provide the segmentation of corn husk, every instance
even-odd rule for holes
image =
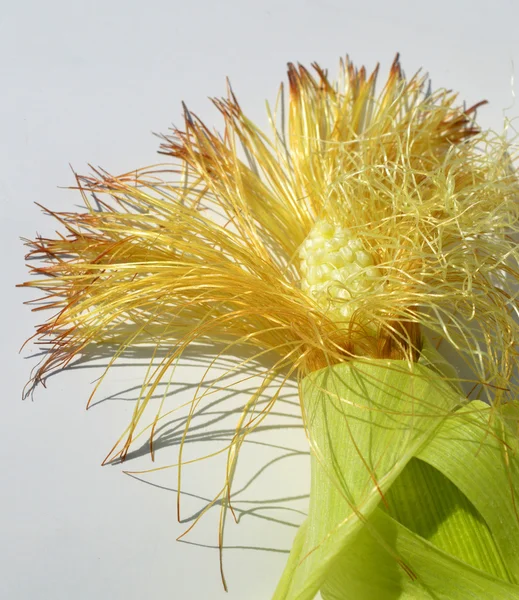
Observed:
[[[312,446],[312,484],[309,514],[296,539],[284,574],[273,599],[278,600],[311,600],[320,589],[323,599],[423,599],[519,598],[519,524],[515,503],[519,489],[517,443],[510,408],[489,418],[490,407],[481,401],[463,403],[459,388],[431,367],[418,363],[411,366],[402,361],[340,364],[314,373],[302,382],[302,394]]]

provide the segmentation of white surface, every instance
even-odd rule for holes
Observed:
[[[266,508],[260,501],[305,494],[308,487],[308,457],[304,454],[278,461],[237,497],[256,510],[244,516],[238,528],[229,521],[226,544],[231,546],[224,555],[229,594],[222,592],[216,550],[174,541],[185,527],[175,521],[175,495],[176,479],[173,469],[148,478],[163,488],[147,485],[121,474],[121,468],[98,466],[125,424],[131,405],[132,390],[121,400],[106,401],[86,414],[83,409],[98,370],[70,370],[51,379],[47,390],[37,389],[34,401],[20,401],[21,390],[35,362],[27,359],[35,349],[30,347],[20,356],[16,352],[42,315],[31,315],[22,302],[31,296],[13,286],[27,278],[19,236],[33,237],[36,231],[51,233],[53,225],[32,202],[63,210],[81,202],[77,193],[56,188],[73,183],[69,165],[84,173],[88,162],[116,173],[154,162],[157,140],[150,132],[164,132],[171,123],[181,123],[181,99],[210,125],[220,124],[206,96],[224,95],[227,75],[247,114],[264,125],[264,98],[274,99],[288,60],[309,64],[314,59],[334,73],[339,57],[348,52],[355,62],[372,68],[378,60],[385,71],[398,50],[408,75],[422,66],[432,75],[433,86],[454,88],[471,104],[485,97],[492,103],[478,114],[483,125],[501,128],[503,109],[512,105],[513,62],[519,64],[519,4],[514,0],[409,2],[294,1],[149,2],[99,0],[86,2],[28,0],[3,4],[0,19],[0,190],[3,270],[2,285],[2,418],[0,425],[2,488],[0,499],[0,597],[5,599],[104,600],[155,598],[268,600],[287,557],[286,553],[244,548],[264,547],[288,551],[295,529],[269,518],[300,523],[302,515],[279,508],[305,509],[305,499]],[[186,475],[185,491],[208,498],[222,481],[222,463],[200,463]],[[285,452],[265,446],[247,446],[237,479],[236,490],[264,463]],[[97,399],[105,398],[137,384],[143,368],[118,368]],[[303,450],[306,446],[301,428],[265,432],[261,440]],[[195,530],[188,540],[215,547],[217,515],[213,512]],[[179,381],[196,381],[201,369],[186,364],[180,373]],[[204,504],[189,495],[185,499],[186,517]],[[174,462],[174,446],[161,451],[161,464]],[[146,468],[152,465],[144,456],[125,468]],[[297,420],[275,417],[272,422],[297,424]],[[192,446],[194,452],[204,453],[207,446]],[[184,389],[177,401],[190,398]],[[517,104],[508,115],[519,115]]]

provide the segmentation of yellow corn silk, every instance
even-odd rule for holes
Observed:
[[[267,106],[272,135],[262,132],[245,116],[230,87],[227,98],[214,100],[225,121],[223,136],[213,132],[185,108],[185,126],[164,137],[161,151],[170,162],[114,177],[102,172],[76,179],[86,206],[84,213],[52,213],[63,230],[55,237],[28,241],[30,258],[39,260],[27,285],[44,291],[43,305],[55,313],[37,329],[36,338],[47,351],[33,384],[93,348],[116,348],[108,366],[135,346],[146,346],[157,359],[145,380],[133,418],[108,457],[125,459],[155,392],[191,343],[223,343],[226,353],[247,345],[255,358],[269,361],[261,388],[245,403],[228,450],[225,484],[216,499],[226,511],[238,454],[245,437],[267,417],[289,378],[299,380],[302,414],[312,452],[312,488],[308,518],[298,535],[275,599],[312,599],[319,590],[325,599],[470,598],[518,598],[519,558],[516,374],[517,361],[518,199],[514,147],[500,136],[479,130],[474,120],[478,104],[466,109],[449,90],[431,91],[423,74],[405,80],[397,58],[381,91],[376,90],[377,68],[370,76],[343,60],[335,82],[319,67],[289,66],[288,119],[283,85],[274,107]],[[258,396],[273,381],[281,382],[269,402],[259,407]],[[191,415],[202,399],[194,397]],[[150,449],[158,416],[151,428]],[[179,474],[184,461],[180,445]]]

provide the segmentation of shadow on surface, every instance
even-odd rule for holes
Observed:
[[[188,414],[174,414],[178,407],[163,413],[156,424],[153,436],[153,452],[155,457],[167,448],[179,448],[181,444],[220,444],[225,448],[241,430],[236,428],[243,409],[243,397],[247,399],[255,393],[254,378],[263,378],[278,358],[272,355],[257,357],[258,349],[242,346],[232,346],[232,354],[219,357],[215,364],[217,376],[206,377],[201,389],[201,394],[209,390],[213,397],[207,396],[190,419]],[[254,495],[252,486],[262,476],[278,468],[286,480],[286,460],[302,457],[307,459],[309,452],[292,447],[290,437],[278,433],[303,431],[297,390],[293,382],[289,382],[268,416],[269,423],[263,422],[247,435],[243,448],[257,447],[260,460],[254,459],[254,471],[232,494],[231,504],[237,522],[256,520],[294,529],[298,527],[304,518],[309,494],[282,495],[258,499],[244,499],[245,492]],[[169,403],[192,398],[199,389],[200,381],[188,381],[189,369],[211,369],[215,356],[225,349],[225,345],[195,344],[185,350],[179,363],[175,368],[182,380],[173,379],[170,385],[166,376],[156,389],[150,401]],[[70,371],[96,370],[103,374],[118,349],[114,344],[87,348],[83,354],[63,370]],[[157,364],[171,353],[164,349],[159,352],[152,346],[132,348],[122,353],[111,369],[115,372],[121,367],[146,370],[151,364]],[[181,489],[180,496],[192,499],[202,504],[179,521],[187,525],[193,524],[212,504],[217,511],[225,505],[229,510],[229,499],[213,499]],[[141,385],[131,385],[111,392],[90,404],[90,408],[109,402],[137,403],[142,391]],[[114,466],[124,462],[127,468],[135,461],[150,454],[150,439],[145,433],[141,442],[137,436],[124,460],[117,458],[105,463]],[[174,494],[178,493],[176,488],[149,481],[147,471],[131,472],[127,472],[133,479]],[[225,549],[244,549],[288,553],[289,549],[248,545],[223,545]],[[260,397],[254,408],[254,414],[259,414],[270,400],[268,388]],[[210,548],[219,548],[214,546],[181,539],[183,543]],[[46,383],[62,370],[51,373],[44,379]],[[28,357],[44,359],[47,351]],[[276,435],[280,443],[269,438],[268,433]],[[248,388],[242,386],[248,379],[252,380]],[[241,385],[240,389],[234,388],[236,378]],[[149,425],[140,432],[151,432]],[[272,457],[272,452],[278,452],[278,456]]]

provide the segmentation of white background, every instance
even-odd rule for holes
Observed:
[[[83,409],[99,370],[75,369],[51,378],[47,389],[39,388],[32,400],[21,401],[21,391],[35,363],[33,345],[18,354],[19,347],[43,316],[32,314],[21,302],[35,296],[13,287],[27,277],[20,237],[52,232],[53,225],[33,202],[58,210],[73,210],[81,201],[75,192],[57,187],[73,184],[71,169],[86,173],[88,162],[116,173],[155,162],[158,141],[150,132],[165,132],[172,123],[181,124],[181,100],[213,127],[221,124],[206,97],[224,95],[226,75],[249,116],[265,125],[264,99],[274,100],[287,61],[318,62],[333,73],[340,57],[348,53],[355,62],[371,68],[380,60],[383,75],[398,50],[408,76],[423,66],[431,75],[434,87],[454,88],[470,105],[485,97],[491,104],[478,112],[481,125],[501,129],[505,108],[510,118],[519,115],[513,88],[514,62],[519,65],[519,3],[515,0],[456,2],[311,0],[166,2],[160,1],[4,1],[0,16],[0,184],[2,272],[2,418],[0,422],[0,599],[99,600],[153,598],[266,600],[271,596],[307,502],[308,464],[304,435],[294,405],[283,403],[271,423],[291,427],[261,432],[258,443],[246,447],[237,478],[237,490],[243,487],[264,464],[268,465],[238,497],[243,515],[239,527],[229,523],[224,562],[230,593],[223,592],[218,569],[216,511],[202,521],[184,544],[174,540],[188,525],[176,523],[176,476],[173,468],[145,478],[152,486],[124,475],[120,466],[99,466],[126,423],[143,366],[119,367],[96,397],[103,401],[87,413]],[[223,481],[221,461],[200,463],[185,474],[185,518],[190,518],[209,498]],[[185,363],[177,373],[180,386],[172,404],[189,400],[189,382],[196,382],[203,366]],[[176,446],[168,443],[159,453],[161,465],[174,462]],[[144,456],[124,465],[129,469],[147,469],[152,463]],[[190,445],[190,452],[208,452],[212,442]],[[202,420],[202,433],[225,427],[220,423],[207,428]],[[238,406],[241,396],[234,396],[228,406]]]

